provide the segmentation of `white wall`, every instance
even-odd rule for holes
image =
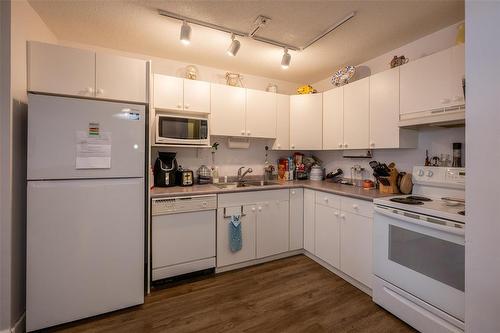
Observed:
[[[411,172],[414,165],[424,165],[426,149],[429,151],[429,157],[444,155],[449,154],[452,159],[452,142],[462,142],[462,151],[465,151],[465,133],[463,127],[455,128],[433,128],[431,127],[419,130],[418,145],[418,149],[389,149],[373,150],[373,155],[372,159],[364,159],[342,158],[342,151],[319,151],[314,154],[327,163],[324,164],[328,172],[340,168],[344,171],[344,175],[348,178],[351,176],[350,169],[353,165],[358,164],[365,168],[365,178],[373,179],[372,170],[367,163],[372,160],[376,160],[387,163],[396,162],[396,168],[400,171]],[[464,157],[461,162],[465,164]]]
[[[394,55],[400,56],[404,55],[412,61],[417,59],[440,51],[455,45],[456,37],[458,26],[461,22],[455,24],[435,32],[377,57],[369,60],[356,66],[356,73],[352,81],[356,80],[390,69],[390,62]],[[330,81],[333,74],[332,72],[329,76],[322,80],[311,85],[319,91],[322,92],[333,88]]]
[[[500,2],[492,1],[466,1],[466,40],[467,114],[467,146],[466,221],[467,225],[466,242],[466,331],[471,333],[480,332],[500,332],[500,216],[499,212],[500,198],[500,180],[496,173],[500,160],[500,48],[498,40],[500,33]]]
[[[7,7],[10,24],[10,49],[9,103],[9,108],[2,108],[2,234],[2,259],[1,263],[2,289],[7,294],[2,294],[2,304],[7,301],[9,305],[2,309],[2,317],[5,316],[7,322],[2,321],[2,325],[12,328],[25,311],[25,265],[26,231],[26,121],[27,117],[26,72],[26,40],[37,40],[55,43],[57,39],[46,26],[38,15],[25,0],[19,1],[3,2],[2,15],[7,15],[3,11]]]
[[[10,130],[10,112],[11,108],[10,93],[10,2],[3,0],[0,4],[0,111],[0,332],[10,327],[10,278],[11,232],[10,203],[11,193],[8,180],[10,171],[10,140],[9,136]]]

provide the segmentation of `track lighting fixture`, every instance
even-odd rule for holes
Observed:
[[[184,20],[181,27],[180,36],[180,40],[184,45],[188,45],[190,44],[191,36],[191,28],[189,24],[185,21]]]
[[[240,48],[240,43],[236,38],[234,34],[232,34],[231,37],[232,41],[228,49],[227,50],[227,54],[231,56],[236,56]]]
[[[284,48],[284,52],[282,57],[281,66],[284,69],[288,69],[291,61],[291,56],[288,52],[288,48]]]

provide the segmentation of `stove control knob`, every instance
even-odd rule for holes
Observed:
[[[418,176],[422,177],[423,175],[424,177],[424,170],[422,169],[421,168],[418,172]]]
[[[428,177],[432,177],[433,175],[433,171],[432,170],[428,170],[427,175]]]

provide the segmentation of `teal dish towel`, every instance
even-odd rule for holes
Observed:
[[[240,222],[241,216],[239,215],[232,215],[230,219],[229,228],[229,243],[231,252],[236,252],[242,249],[242,239],[241,220]]]

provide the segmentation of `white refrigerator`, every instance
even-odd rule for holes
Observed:
[[[27,241],[26,322],[28,332],[143,303],[144,295],[145,183],[145,105],[139,105],[33,94],[29,94],[28,109],[27,222]]]

